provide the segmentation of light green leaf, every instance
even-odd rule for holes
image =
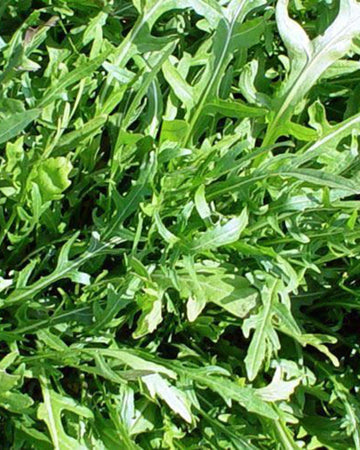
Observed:
[[[78,145],[85,142],[96,135],[102,132],[102,128],[108,118],[104,115],[97,117],[95,117],[88,122],[84,124],[78,129],[70,132],[62,136],[58,143],[56,147],[59,149],[65,149],[69,151],[73,149]]]
[[[231,0],[228,4],[226,8],[226,15],[229,21],[237,19],[242,21],[248,13],[257,8],[258,8],[266,3],[266,0]]]
[[[149,390],[151,396],[154,398],[157,396],[166,402],[171,409],[177,414],[181,416],[186,422],[191,423],[193,420],[189,401],[184,393],[172,385],[158,374],[153,374],[142,377],[142,380],[146,385]]]
[[[165,78],[171,87],[174,93],[179,99],[184,104],[185,108],[189,109],[193,108],[195,95],[193,89],[190,85],[186,83],[182,76],[174,65],[174,61],[172,59],[168,59],[162,66],[162,68]]]
[[[93,418],[93,413],[87,408],[76,403],[72,398],[63,396],[50,389],[48,380],[42,377],[42,384],[43,403],[40,404],[37,414],[39,419],[44,421],[46,424],[50,433],[55,450],[86,449],[87,447],[68,435],[65,431],[62,422],[62,415],[65,411],[69,411],[79,416],[91,419]]]
[[[288,8],[289,0],[278,0],[276,8],[276,19],[279,32],[288,52],[291,62],[291,72],[285,86],[291,87],[291,86],[308,63],[312,56],[313,52],[313,48],[310,40],[304,29],[294,20],[289,17]],[[286,91],[286,87],[282,88]]]
[[[179,142],[183,139],[187,132],[188,128],[188,123],[183,120],[179,120],[164,120],[162,126],[160,140],[161,143],[168,141],[173,142]]]
[[[133,336],[136,339],[140,338],[146,335],[154,332],[163,319],[162,314],[162,296],[160,292],[157,292],[151,289],[147,289],[144,295],[140,299],[140,305],[142,313],[138,321],[138,324]]]
[[[190,248],[192,251],[197,252],[216,249],[216,248],[236,242],[248,224],[248,214],[246,210],[244,210],[238,218],[230,219],[225,225],[218,225],[213,228],[205,232],[199,237],[194,240]]]
[[[83,35],[82,42],[84,46],[88,44],[94,40],[96,38],[98,29],[104,27],[104,26],[109,15],[102,11],[101,12],[91,19]]]
[[[307,334],[303,334],[300,339],[300,340],[304,346],[308,345],[312,346],[322,353],[326,355],[335,367],[339,367],[340,363],[338,359],[335,355],[331,353],[327,346],[324,344],[336,344],[337,341],[335,337],[325,335]]]
[[[200,311],[194,312],[188,320],[194,321],[200,313],[202,308],[208,303],[213,303],[236,317],[243,318],[247,316],[251,310],[256,307],[259,295],[257,291],[251,287],[248,281],[244,278],[238,275],[226,273],[224,270],[219,269],[207,272],[205,267],[202,271],[201,268],[196,275],[196,286],[193,277],[183,275],[179,274],[178,281],[180,285],[182,296],[191,298],[191,302],[188,308],[195,302],[199,302],[199,290],[201,291],[202,307]]]
[[[52,333],[48,330],[39,330],[37,333],[38,338],[50,348],[54,350],[62,352],[62,351],[66,351],[68,350],[68,346],[56,335]]]
[[[33,181],[39,186],[40,191],[43,201],[59,200],[62,194],[71,184],[69,177],[69,175],[73,167],[71,162],[66,157],[58,157],[54,158],[52,157],[40,162],[40,164],[35,167],[32,176]]]
[[[13,375],[8,373],[4,370],[0,368],[0,395],[10,390],[17,385],[21,377],[18,375]]]
[[[0,406],[5,409],[11,412],[18,414],[23,414],[35,403],[30,396],[26,394],[19,393],[15,391],[9,391],[0,393]]]
[[[272,380],[270,384],[263,388],[256,389],[257,395],[265,401],[270,402],[283,401],[287,401],[294,392],[296,388],[301,383],[301,378],[286,381],[282,379],[281,369],[278,367]]]
[[[172,245],[176,244],[179,240],[179,238],[172,233],[166,228],[161,219],[158,212],[156,211],[154,215],[155,222],[159,233],[166,242]]]
[[[237,402],[248,411],[261,416],[277,420],[277,415],[271,407],[256,394],[256,390],[249,387],[243,387],[238,384],[223,377],[215,376],[210,376],[196,375],[193,371],[189,372],[189,376],[202,386],[205,386],[217,393],[222,397],[227,404],[231,404],[232,400]]]
[[[211,214],[211,211],[205,197],[205,186],[201,185],[197,190],[195,194],[195,205],[198,212],[201,218],[204,219],[210,218]]]
[[[91,355],[100,354],[105,357],[114,359],[114,360],[118,361],[125,366],[128,366],[135,370],[139,371],[152,372],[162,374],[174,379],[176,378],[176,374],[174,371],[167,368],[159,364],[151,362],[138,356],[134,354],[130,351],[117,349],[108,349],[88,348],[84,350],[84,353]]]
[[[302,181],[317,185],[326,186],[330,188],[346,190],[350,193],[355,194],[359,193],[359,188],[355,182],[346,178],[342,177],[338,175],[330,174],[318,170],[312,169],[294,169],[287,171],[285,167],[284,170],[279,170],[279,175],[283,176],[294,177]]]

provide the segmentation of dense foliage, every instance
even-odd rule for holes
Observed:
[[[3,449],[337,449],[360,449],[359,351],[360,265],[359,181],[360,87],[360,3],[353,0],[2,0],[0,7],[0,341],[0,442]]]

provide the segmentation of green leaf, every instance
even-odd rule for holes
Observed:
[[[341,2],[340,8],[337,16],[333,22],[322,35],[320,35],[310,42],[303,29],[295,22],[289,18],[287,9],[289,0],[279,0],[277,4],[277,22],[280,33],[288,49],[292,68],[288,83],[284,85],[282,92],[277,100],[272,119],[265,138],[265,145],[271,144],[286,131],[287,122],[290,118],[298,104],[327,69],[349,52],[354,38],[358,35],[360,28],[360,6],[356,0],[345,0]]]
[[[293,380],[286,381],[281,378],[281,369],[278,367],[270,384],[262,388],[256,389],[257,395],[265,401],[270,402],[283,401],[287,401],[294,392],[296,388],[300,383],[302,379],[298,378]]]
[[[1,3],[0,62],[0,198],[0,330],[1,350],[0,373],[1,447],[15,449],[205,449],[253,450],[258,448],[360,450],[356,319],[360,310],[359,278],[360,222],[359,104],[360,0],[329,1],[305,0],[113,0],[6,0]]]
[[[255,414],[272,419],[277,419],[277,415],[273,409],[265,402],[256,395],[256,390],[248,387],[242,387],[238,384],[223,377],[216,376],[207,376],[195,375],[192,371],[190,375],[197,383],[207,387],[217,393],[229,404],[232,400],[237,402],[247,410]]]
[[[165,78],[173,90],[175,94],[184,105],[187,109],[191,109],[194,104],[194,93],[192,87],[186,83],[181,74],[170,60],[166,60],[162,67]]]
[[[304,148],[303,152],[295,157],[289,164],[293,168],[298,167],[318,157],[327,151],[338,146],[341,140],[347,137],[352,133],[360,130],[360,114],[358,114],[334,126],[331,126],[325,123],[325,129],[322,129],[323,133],[318,140]]]
[[[69,177],[73,167],[71,162],[66,157],[58,157],[54,158],[49,158],[41,162],[36,167],[33,172],[32,177],[39,187],[43,201],[51,201],[60,199],[63,193],[71,184]]]
[[[12,139],[17,136],[29,125],[41,115],[41,109],[33,109],[22,112],[13,114],[4,119],[1,120],[0,127],[0,145]]]
[[[145,195],[148,191],[150,181],[155,174],[156,166],[156,160],[155,155],[151,153],[148,161],[144,162],[141,169],[141,174],[137,182],[127,195],[125,198],[118,199],[114,213],[104,231],[105,236],[108,237],[116,233],[124,221],[134,212]]]
[[[108,118],[104,115],[97,117],[95,117],[88,122],[84,124],[78,129],[63,135],[57,145],[57,149],[65,149],[69,151],[75,148],[81,143],[83,143],[101,132],[103,126]]]
[[[151,362],[136,355],[132,351],[123,350],[115,348],[111,349],[88,348],[83,350],[84,353],[92,356],[99,354],[104,357],[110,358],[116,361],[119,361],[123,366],[128,366],[137,371],[146,373],[151,372],[160,374],[165,375],[170,378],[175,379],[176,377],[176,373],[162,365],[155,363]]]
[[[190,248],[193,252],[199,252],[216,249],[216,248],[236,242],[248,224],[248,214],[245,209],[238,218],[230,219],[225,225],[218,225],[201,234],[202,235],[194,240]]]
[[[273,313],[274,315],[273,306],[277,292],[276,287],[277,283],[275,280],[271,280],[269,287],[264,287],[262,295],[263,306],[261,308],[258,314],[245,320],[243,330],[245,337],[249,337],[250,330],[254,328],[254,333],[247,351],[247,355],[245,359],[245,364],[248,378],[252,382],[256,377],[265,359],[273,350],[277,350],[280,348],[280,344],[271,323]]]
[[[140,298],[140,305],[142,313],[139,319],[137,328],[133,334],[133,338],[137,339],[155,331],[163,319],[162,314],[162,294],[151,289],[147,289],[145,294]]]
[[[205,186],[201,185],[197,190],[195,194],[195,202],[196,208],[201,218],[204,219],[210,218],[211,214],[211,211],[209,206],[206,201],[205,194]]]
[[[170,142],[180,142],[186,134],[188,128],[188,123],[182,120],[164,120],[162,127],[160,140],[163,142],[169,141]]]
[[[142,381],[144,382],[148,389],[150,394],[153,398],[157,396],[166,402],[171,409],[177,414],[181,416],[186,422],[191,423],[193,419],[192,418],[191,410],[189,402],[184,393],[173,386],[169,382],[164,379],[158,374],[153,374],[142,377]]]
[[[178,280],[181,290],[182,296],[187,297],[195,298],[199,295],[198,291],[201,290],[201,296],[205,303],[213,303],[236,317],[243,318],[247,316],[251,310],[253,310],[257,304],[258,298],[258,292],[250,286],[249,282],[244,278],[234,274],[230,274],[220,268],[212,270],[202,267],[196,274],[196,281],[190,276],[179,275]],[[197,313],[190,314],[191,320],[195,320],[202,310]]]
[[[213,101],[213,97],[219,88],[222,78],[234,52],[244,46],[248,48],[258,42],[259,36],[254,30],[259,30],[262,34],[262,23],[256,21],[249,29],[247,24],[243,27],[241,26],[246,14],[263,3],[263,1],[256,1],[246,2],[237,0],[229,5],[227,12],[227,18],[219,21],[213,39],[213,51],[203,76],[194,89],[197,97],[196,105],[192,110],[188,129],[183,143],[186,147],[191,141],[201,118],[207,105]]]
[[[289,0],[278,0],[276,8],[276,20],[279,32],[288,52],[291,62],[291,72],[287,81],[289,88],[294,83],[309,62],[313,55],[313,49],[312,44],[305,30],[294,20],[289,17],[288,8]]]
[[[254,106],[250,106],[240,101],[230,101],[217,99],[208,103],[204,108],[204,114],[212,115],[217,114],[222,116],[235,118],[260,117],[265,115],[267,111],[266,109]]]
[[[0,393],[3,393],[9,391],[18,384],[18,382],[20,378],[20,376],[16,375],[12,375],[5,372],[5,371],[1,371],[3,372],[0,372],[0,384],[1,382],[0,389]]]
[[[131,302],[134,296],[134,292],[129,284],[126,289],[116,292],[110,283],[107,287],[107,295],[106,304],[103,309],[98,302],[95,302],[93,306],[94,310],[94,314],[95,322],[91,329],[94,334],[100,330],[105,327],[110,327],[113,321],[119,312],[126,308]]]
[[[13,413],[20,414],[24,414],[34,403],[31,397],[26,394],[19,393],[15,391],[9,391],[0,393],[0,406],[5,409]]]
[[[340,176],[331,174],[331,175],[321,171],[312,169],[296,169],[287,171],[286,168],[284,170],[280,170],[279,173],[280,176],[287,176],[294,177],[302,181],[317,185],[324,186],[331,188],[338,189],[342,189],[348,191],[353,194],[357,194],[359,190],[358,186],[353,181]]]
[[[70,449],[75,447],[79,449],[86,449],[85,445],[81,444],[66,433],[62,423],[62,415],[65,411],[69,411],[79,416],[90,419],[94,418],[92,412],[87,408],[78,404],[73,399],[61,395],[52,390],[49,386],[47,379],[43,377],[42,380],[42,385],[43,403],[40,404],[37,414],[39,419],[44,421],[47,426],[55,449],[60,450]]]
[[[43,108],[48,106],[52,104],[55,100],[59,98],[67,88],[73,85],[81,80],[86,77],[88,77],[93,74],[93,72],[101,66],[111,53],[111,49],[108,49],[95,58],[85,63],[83,63],[78,67],[64,76],[53,86],[48,89],[44,94],[42,99],[39,103],[38,107]]]

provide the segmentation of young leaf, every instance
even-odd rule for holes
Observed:
[[[73,167],[70,161],[64,157],[58,157],[56,158],[49,158],[36,166],[31,177],[38,185],[43,201],[51,201],[60,199],[62,194],[71,184],[69,177],[71,171]]]

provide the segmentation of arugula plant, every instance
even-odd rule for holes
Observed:
[[[360,309],[359,149],[360,113],[359,104],[360,4],[355,0],[4,0],[0,6],[0,340],[0,438],[4,449],[301,449],[360,450],[359,351],[357,323]]]

